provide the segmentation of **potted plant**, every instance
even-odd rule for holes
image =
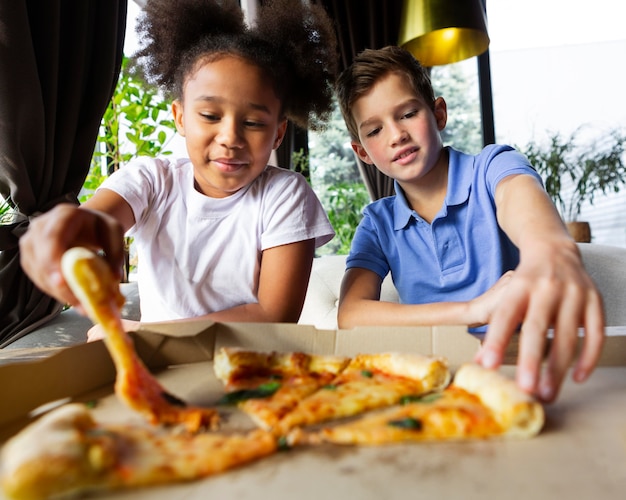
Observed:
[[[567,138],[563,138],[559,133],[553,133],[545,144],[532,141],[524,148],[519,148],[527,157],[543,178],[546,190],[558,209],[570,232],[576,241],[591,242],[591,232],[588,222],[578,220],[583,203],[593,204],[596,195],[600,193],[619,192],[626,182],[626,166],[624,162],[624,154],[626,143],[626,134],[617,128],[588,144],[583,144],[576,140],[580,131],[580,127]]]

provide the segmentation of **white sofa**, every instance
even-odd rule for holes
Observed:
[[[603,295],[604,299],[607,326],[619,326],[626,325],[626,248],[587,243],[580,243],[579,245],[585,266]],[[336,317],[340,285],[345,266],[345,256],[334,255],[316,258],[314,263],[304,307],[299,322],[303,324],[311,324],[322,329],[335,329],[337,325]],[[384,282],[381,292],[381,300],[398,301],[398,296],[389,275]]]
[[[579,243],[585,265],[604,297],[607,326],[615,326],[626,325],[626,249],[618,247]],[[319,257],[315,259],[305,302],[299,323],[313,325],[320,329],[337,329],[336,314],[341,280],[345,269],[345,256],[341,255]],[[91,325],[91,321],[70,309],[40,328],[17,340],[4,349],[36,347],[64,346],[84,342],[87,330]],[[122,285],[122,289],[127,299],[123,312],[124,316],[131,319],[139,319],[139,299],[135,282]],[[381,300],[398,301],[398,296],[389,276],[383,283]]]

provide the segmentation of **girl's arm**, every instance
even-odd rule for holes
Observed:
[[[287,322],[296,323],[300,316],[305,298],[315,251],[314,239],[303,241],[271,248],[264,251],[262,257],[259,284],[258,303],[245,304],[199,317],[190,320],[199,320],[210,319],[215,321],[232,322]],[[99,325],[95,325],[88,333],[88,341],[103,339],[103,331]],[[136,330],[140,322],[126,320],[122,322],[127,331]],[[172,323],[189,320],[173,320]]]
[[[210,314],[205,317],[218,321],[263,322],[297,322],[301,313],[307,289],[315,251],[315,240],[311,239],[276,247],[265,250],[262,255],[259,283],[258,303],[246,304]]]
[[[502,361],[505,348],[518,325],[522,324],[518,358],[517,381],[521,388],[549,402],[555,398],[568,368],[574,357],[578,341],[578,327],[585,326],[586,333],[582,350],[573,374],[574,380],[583,381],[590,375],[600,355],[604,337],[604,317],[602,299],[594,283],[585,270],[576,244],[571,238],[553,204],[537,180],[527,175],[513,175],[502,180],[496,189],[496,203],[499,224],[520,251],[520,263],[504,294],[501,304],[492,315],[489,328],[477,360],[488,367],[497,367]],[[545,372],[541,374],[541,364],[547,342],[547,334],[550,327],[554,327],[554,334]]]

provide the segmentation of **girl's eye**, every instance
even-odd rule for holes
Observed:
[[[253,128],[261,128],[265,126],[265,124],[261,122],[253,121],[247,120],[249,121],[245,121],[244,124],[246,127]]]
[[[206,120],[211,121],[215,121],[219,120],[219,117],[217,115],[209,113],[200,113],[201,116]]]

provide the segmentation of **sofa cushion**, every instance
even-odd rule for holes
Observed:
[[[626,248],[588,243],[578,243],[586,269],[598,287],[603,296],[606,316],[606,326],[619,326],[626,325]],[[299,323],[313,325],[321,329],[337,329],[336,317],[340,286],[345,268],[345,255],[322,256],[315,259],[305,302]],[[381,293],[381,300],[398,302],[398,295],[389,276],[383,282]]]
[[[340,288],[345,268],[346,255],[329,255],[315,258],[314,261],[304,306],[298,323],[313,325],[320,329],[337,329],[337,311]],[[381,290],[381,300],[399,302],[398,294],[389,275],[383,282]]]
[[[579,246],[585,266],[603,295],[606,314],[606,326],[626,326],[626,248],[580,242]],[[340,287],[345,268],[346,255],[330,255],[316,258],[314,261],[304,306],[299,322],[301,324],[313,325],[320,329],[337,329],[337,310]],[[90,320],[80,315],[74,309],[68,309],[46,324],[8,345],[5,349],[67,346],[85,342],[87,330],[93,325]],[[121,284],[121,288],[127,300],[122,312],[125,318],[138,320],[140,316],[139,307],[139,297],[136,283]],[[389,276],[383,282],[381,293],[381,300],[398,302],[398,295]]]

